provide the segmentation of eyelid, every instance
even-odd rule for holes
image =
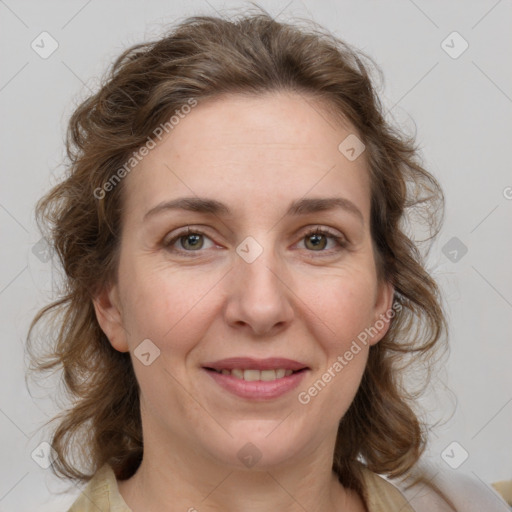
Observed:
[[[323,225],[311,225],[304,228],[302,232],[302,236],[310,235],[316,233],[328,235],[334,238],[339,238],[347,240],[344,234],[340,231],[334,230],[333,228],[327,227]]]

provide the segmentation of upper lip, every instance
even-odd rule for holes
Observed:
[[[233,357],[203,364],[203,367],[218,370],[226,369],[227,370],[240,369],[271,370],[282,369],[295,371],[307,368],[309,367],[307,365],[298,361],[277,357],[261,359],[257,359],[245,357]]]

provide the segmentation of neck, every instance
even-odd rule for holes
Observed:
[[[149,464],[142,464],[130,485],[131,480],[120,483],[120,489],[124,499],[133,512],[152,511],[213,511],[232,512],[242,510],[249,512],[261,512],[271,510],[283,510],[292,512],[317,509],[327,511],[345,510],[347,497],[337,483],[334,475],[326,481],[319,482],[314,478],[303,478],[299,480],[290,475],[284,476],[276,471],[257,471],[239,472],[226,470],[208,478],[191,481],[180,478],[178,469],[168,473]]]
[[[214,457],[184,431],[176,431],[171,436],[166,428],[146,417],[143,427],[143,433],[150,431],[151,435],[144,435],[144,454],[142,462],[136,472],[130,479],[118,482],[119,491],[132,512],[196,512],[239,512],[266,512],[270,510],[280,510],[288,512],[303,512],[307,510],[321,510],[325,512],[365,512],[362,500],[355,492],[342,486],[332,468],[336,432],[320,433],[319,438],[286,460],[263,464],[264,460],[249,468],[232,461],[221,461]],[[279,445],[268,449],[275,455],[279,452]]]
[[[223,511],[266,512],[270,510],[280,510],[288,512],[303,512],[307,510],[358,512],[365,512],[362,501],[356,493],[343,487],[332,470],[332,459],[322,447],[303,459],[289,464],[256,469],[241,469],[224,466],[177,443],[163,449],[161,445],[149,442],[144,444],[144,459],[134,476],[126,481],[118,482],[121,495],[133,512],[175,511],[202,512]]]

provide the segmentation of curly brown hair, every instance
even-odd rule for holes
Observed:
[[[27,338],[33,371],[63,370],[64,387],[72,404],[55,419],[60,420],[50,443],[59,455],[52,466],[57,475],[87,481],[106,462],[120,480],[133,476],[141,461],[143,449],[138,385],[129,354],[116,351],[98,324],[92,300],[103,285],[116,281],[122,217],[123,181],[107,189],[105,185],[152,136],[155,130],[192,98],[199,102],[223,94],[261,94],[271,91],[289,91],[319,100],[341,119],[350,121],[366,147],[364,156],[371,179],[371,230],[379,276],[393,284],[400,305],[384,338],[371,349],[361,385],[354,400],[339,424],[333,467],[343,485],[361,491],[361,462],[374,472],[394,477],[406,474],[419,459],[426,445],[426,428],[414,411],[415,391],[406,387],[403,379],[406,366],[415,361],[428,370],[445,338],[446,323],[438,287],[426,269],[424,256],[407,230],[407,212],[422,212],[433,239],[441,226],[444,198],[437,180],[422,167],[414,137],[408,136],[387,122],[371,76],[371,68],[380,72],[373,60],[311,22],[309,27],[277,22],[264,12],[229,19],[205,16],[187,18],[158,40],[136,45],[123,52],[114,62],[98,91],[81,103],[70,118],[66,144],[69,163],[66,177],[36,204],[37,223],[58,256],[65,273],[65,288],[60,298],[40,310],[31,323]],[[55,328],[50,350],[36,355],[31,330],[49,313]]]

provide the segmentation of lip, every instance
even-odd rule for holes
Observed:
[[[282,369],[296,371],[304,369],[309,369],[307,365],[298,361],[285,358],[276,357],[261,359],[257,359],[245,357],[233,357],[203,364],[203,368],[219,370],[225,369],[229,370],[238,369],[271,370]]]
[[[265,401],[275,399],[285,394],[298,387],[308,370],[304,369],[290,375],[271,381],[248,381],[228,375],[222,374],[207,368],[202,368],[219,386],[235,395],[239,397],[256,401]],[[261,369],[256,367],[241,366],[245,369]],[[276,367],[269,368],[268,365],[265,369],[275,369]],[[278,367],[283,368],[283,366]]]

